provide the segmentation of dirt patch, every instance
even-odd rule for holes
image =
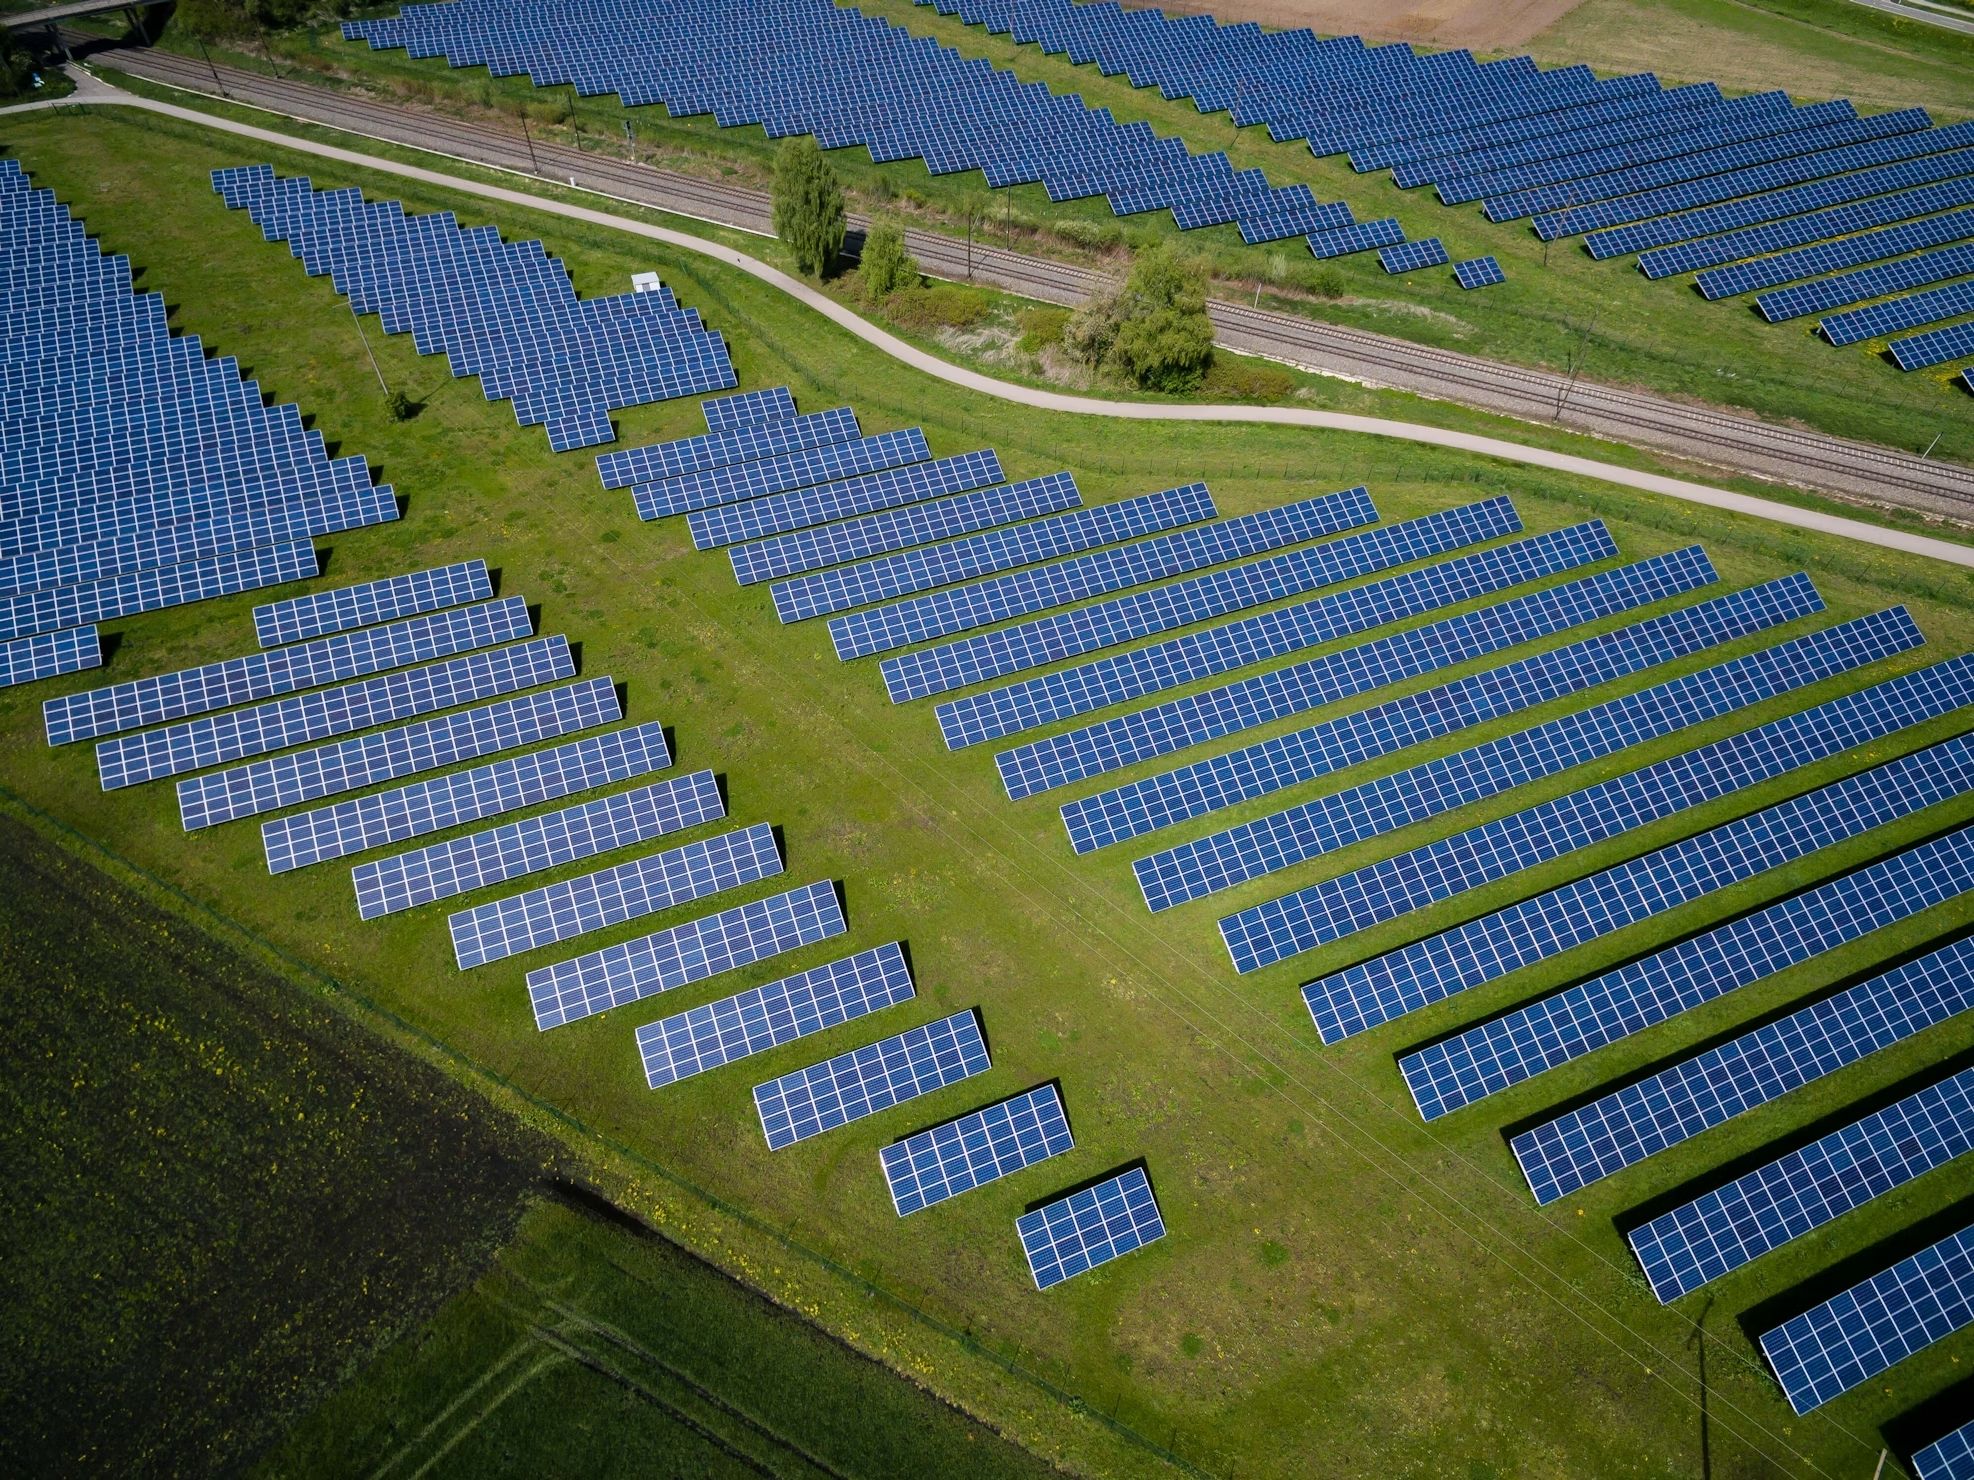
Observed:
[[[1159,0],[1166,13],[1207,13],[1226,23],[1252,21],[1273,29],[1312,28],[1321,35],[1356,34],[1375,41],[1407,41],[1438,49],[1470,48],[1481,53],[1522,49],[1531,38],[1575,9],[1584,0],[1416,0],[1396,7],[1372,0]]]

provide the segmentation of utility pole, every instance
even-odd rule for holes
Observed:
[[[1922,461],[1927,460],[1940,439],[1941,433],[1936,433],[1935,437],[1929,443],[1927,448],[1919,455]]]
[[[530,158],[532,171],[537,175],[541,173],[538,160],[536,156],[527,119],[526,106],[525,102],[521,105],[522,110],[519,116],[524,137]]]
[[[198,44],[202,55],[207,62],[217,91],[222,98],[227,97],[223,84],[207,49],[202,39],[198,39]]]
[[[369,361],[378,380],[380,388],[388,400],[390,391],[369,343],[367,335],[352,300],[346,300],[353,320]]]
[[[627,161],[635,162],[635,151],[633,125],[627,116],[623,121],[623,128]]]

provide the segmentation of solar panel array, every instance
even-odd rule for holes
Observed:
[[[411,216],[397,201],[368,201],[356,190],[317,191],[306,177],[278,178],[270,165],[215,169],[212,184],[229,208],[245,209],[268,241],[285,241],[312,277],[327,274],[357,313],[378,313],[385,333],[411,333],[420,354],[445,353],[454,377],[478,376],[487,400],[510,400],[520,426],[545,425],[551,450],[566,451],[613,441],[610,411],[736,384],[724,338],[703,328],[696,312],[680,308],[668,289],[579,299],[562,262],[547,255],[539,242],[506,243],[495,228],[463,229],[450,212]]]
[[[725,816],[725,806],[713,772],[704,770],[396,856],[359,865],[352,873],[361,918],[376,918],[645,841]]]
[[[1074,1148],[1074,1141],[1055,1085],[1046,1084],[1024,1094],[991,1105],[882,1148],[879,1157],[893,1203],[901,1218]]]
[[[1804,1414],[1974,1321],[1974,1226],[1958,1231],[1760,1336],[1760,1345],[1795,1412]]]
[[[1960,829],[1759,911],[1401,1058],[1399,1065],[1423,1117],[1433,1119],[1746,985],[1974,889],[1974,829]]]
[[[253,613],[258,644],[266,648],[408,617],[452,606],[489,600],[493,595],[490,574],[483,559],[471,560],[301,596],[255,608]]]
[[[1832,344],[1846,345],[1974,312],[1974,282],[1965,282],[1897,298],[1823,318],[1818,325],[1819,332]]]
[[[1899,220],[1911,202],[1923,202],[1922,207],[1974,203],[1974,177],[1925,187],[1921,190],[1843,206],[1805,218],[1793,218],[1732,235],[1704,257],[1725,255],[1725,264],[1698,272],[1694,284],[1708,299],[1715,300],[1896,257],[1903,253],[1953,242],[1974,231],[1974,212],[1959,211],[1912,221]],[[1770,249],[1771,255],[1737,261],[1738,242],[1744,241]],[[1829,240],[1818,239],[1826,222],[1852,229],[1854,234]],[[1974,167],[1974,151],[1968,152],[1967,164]],[[1707,242],[1689,244],[1698,251]],[[1773,323],[1779,316],[1764,312]],[[1893,224],[1874,225],[1881,219]]]
[[[280,873],[458,826],[669,767],[672,761],[661,724],[652,722],[493,762],[404,787],[273,820],[263,824],[262,839],[270,873]]]
[[[526,983],[538,1029],[544,1031],[846,932],[847,927],[833,883],[825,880],[527,973]]]
[[[637,1041],[648,1084],[654,1089],[876,1012],[914,997],[913,983],[900,944],[892,942],[639,1027]]]
[[[1960,739],[1925,750],[1754,813],[1377,958],[1305,988],[1305,997],[1326,1042],[1333,1042],[1486,983],[1913,813],[1974,789],[1974,740]]]
[[[1898,367],[1904,371],[1923,369],[1974,354],[1974,319],[1903,339],[1896,339],[1890,342],[1888,349]]]
[[[1931,1085],[1700,1196],[1634,1230],[1629,1239],[1661,1301],[1732,1270],[1953,1159],[1974,1150],[1974,1069]]]
[[[1922,640],[1902,607],[1809,635],[1367,783],[1212,838],[1153,855],[1134,866],[1149,903],[1165,907],[1264,874],[1797,689],[1919,645]],[[1676,808],[1709,793],[1719,796],[1915,722],[1926,705],[1934,715],[1955,708],[1971,672],[1956,661],[1767,724],[1615,779],[1221,919],[1220,930],[1237,970],[1252,971],[1518,868],[1576,847],[1606,829],[1636,825],[1616,822],[1620,805],[1634,818],[1660,805]]]
[[[762,423],[788,419],[797,415],[796,404],[789,386],[779,386],[701,400],[700,406],[710,433],[719,434]]]
[[[271,406],[232,358],[209,357],[199,338],[172,334],[162,295],[134,293],[128,258],[106,256],[51,191],[33,188],[17,163],[0,175],[0,232],[9,244],[0,279],[0,363],[7,365],[0,442],[0,682],[10,685],[98,666],[102,656],[93,624],[314,576],[318,567],[310,537],[395,519],[399,509],[389,487],[376,487],[362,458],[333,459],[294,404]]]
[[[780,874],[784,868],[772,826],[765,823],[647,856],[591,874],[551,884],[453,915],[448,922],[459,969],[466,970]],[[681,798],[667,799],[678,811],[654,807],[642,824],[666,832],[725,812],[715,785]]]
[[[986,1071],[990,1058],[974,1012],[967,1010],[756,1086],[753,1097],[769,1149],[777,1150]]]
[[[697,511],[923,461],[931,455],[921,428],[909,428],[837,443],[824,444],[743,463],[709,468],[698,472],[636,485],[632,497],[641,519],[650,520]]]
[[[1970,1480],[1974,1475],[1974,1420],[1970,1420],[1945,1436],[1913,1454],[1910,1467],[1915,1480]]]
[[[614,490],[823,445],[859,439],[862,434],[855,412],[848,406],[748,425],[726,432],[714,432],[660,444],[598,454],[597,470],[605,489]]]
[[[1404,242],[1379,249],[1378,256],[1380,265],[1386,273],[1395,275],[1428,267],[1443,265],[1450,260],[1447,249],[1439,238],[1434,237],[1421,240]]]
[[[1839,307],[1974,272],[1974,243],[1966,246],[1905,258],[1763,294],[1757,301],[1757,307],[1770,322],[1778,322],[1831,308]],[[1974,231],[1974,211],[1967,216],[1969,231]]]
[[[1161,1238],[1166,1231],[1148,1179],[1142,1168],[1134,1167],[1124,1173],[1051,1202],[1017,1219],[1017,1230],[1037,1289],[1044,1290]]]
[[[997,455],[991,450],[978,450],[957,456],[888,469],[849,480],[698,510],[687,521],[696,547],[703,550],[765,538],[797,529],[997,484],[1004,475]]]
[[[1494,256],[1486,256],[1465,260],[1454,264],[1455,279],[1462,289],[1471,290],[1506,282],[1505,274]]]

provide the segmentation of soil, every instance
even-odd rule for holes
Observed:
[[[1536,35],[1574,10],[1584,0],[1411,0],[1410,4],[1390,5],[1371,0],[1160,0],[1159,7],[1168,13],[1210,13],[1226,24],[1250,20],[1272,29],[1311,28],[1321,35],[1356,34],[1375,41],[1408,41],[1436,50],[1465,48],[1484,53],[1520,50]]]

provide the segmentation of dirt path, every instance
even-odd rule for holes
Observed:
[[[1253,21],[1270,28],[1310,27],[1320,34],[1356,34],[1375,41],[1410,41],[1437,49],[1468,48],[1485,53],[1522,49],[1531,38],[1575,9],[1584,0],[1413,0],[1408,4],[1391,5],[1374,0],[1159,0],[1166,13],[1209,13],[1226,23]]]

